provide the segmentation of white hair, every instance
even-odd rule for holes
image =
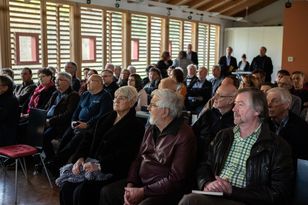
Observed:
[[[184,105],[184,100],[182,96],[176,92],[173,91],[169,89],[157,89],[152,92],[152,96],[157,96],[158,98],[157,106],[161,108],[165,108],[169,109],[170,113],[169,114],[172,118],[179,117],[181,116]]]
[[[120,93],[124,96],[130,101],[132,101],[133,106],[137,101],[138,95],[138,93],[135,87],[131,86],[123,86],[119,88],[115,91],[115,96],[119,94]]]

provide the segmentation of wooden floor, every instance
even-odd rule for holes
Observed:
[[[33,171],[31,168],[28,172],[28,182],[25,178],[21,170],[19,170],[18,177],[18,205],[59,205],[59,190],[55,184],[53,189],[50,188],[47,178],[44,174],[32,175]],[[15,173],[14,168],[5,171],[0,166],[0,205],[14,205],[14,177]]]

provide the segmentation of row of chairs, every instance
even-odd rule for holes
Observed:
[[[6,159],[15,159],[15,205],[18,201],[17,195],[18,171],[18,165],[19,163],[24,174],[27,180],[27,170],[25,161],[25,157],[32,156],[38,156],[42,164],[49,183],[51,188],[53,188],[53,186],[43,159],[42,153],[43,137],[44,129],[46,118],[46,111],[38,109],[32,108],[31,107],[29,115],[29,123],[27,128],[27,132],[24,144],[20,144],[2,147],[0,147],[0,157]],[[304,160],[298,159],[298,164],[296,179],[295,196],[294,201],[294,205],[308,205],[308,160]]]

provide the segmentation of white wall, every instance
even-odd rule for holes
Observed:
[[[281,69],[282,55],[283,31],[283,26],[278,26],[276,27],[254,27],[226,28],[224,32],[224,48],[230,45],[233,49],[233,56],[236,57],[238,62],[240,61],[243,53],[245,53],[249,62],[251,62],[253,58],[259,54],[259,48],[264,45],[267,49],[267,56],[271,57],[273,64],[274,70],[272,76],[272,80],[275,80],[276,72]]]

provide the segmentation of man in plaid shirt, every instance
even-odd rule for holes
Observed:
[[[179,204],[184,205],[194,204],[195,205],[222,205],[226,204],[230,205],[259,204],[290,204],[290,195],[292,192],[293,170],[291,152],[289,147],[285,141],[271,132],[265,120],[268,115],[267,101],[265,95],[259,90],[252,88],[240,89],[235,100],[235,105],[233,109],[235,127],[226,129],[219,132],[209,146],[209,152],[208,156],[201,165],[197,173],[198,186],[200,190],[210,192],[222,192],[224,197],[216,197],[198,194],[193,194],[185,195]]]

